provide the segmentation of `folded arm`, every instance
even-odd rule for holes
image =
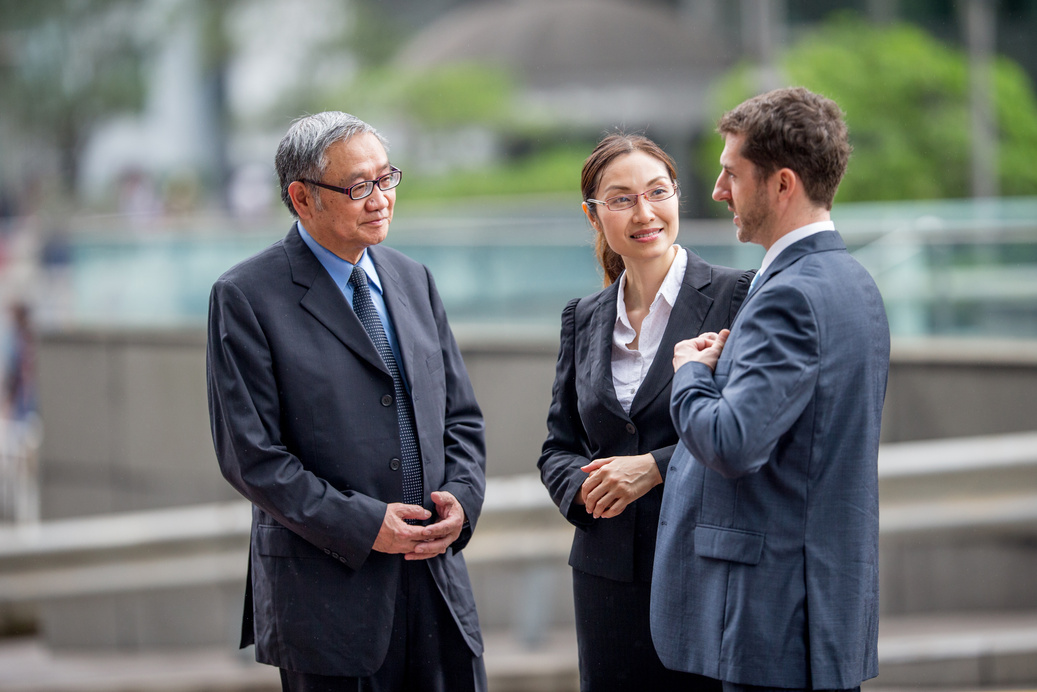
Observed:
[[[690,359],[679,366],[675,374],[671,398],[671,416],[682,441],[698,461],[726,477],[736,477],[759,470],[768,460],[780,437],[788,431],[810,401],[817,381],[819,362],[819,328],[810,302],[803,293],[788,285],[775,287],[748,304],[748,312],[740,318],[738,330],[719,343],[720,351],[715,373],[706,360]],[[714,338],[699,351],[715,349],[719,340]]]

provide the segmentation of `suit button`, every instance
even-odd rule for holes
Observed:
[[[346,558],[343,557],[339,557],[339,561],[342,563],[346,563]]]
[[[331,551],[328,549],[324,549],[324,552],[329,555],[331,554]]]
[[[393,401],[393,397],[388,394],[384,394],[381,399],[381,403],[385,408],[391,405]]]
[[[636,426],[632,423],[627,423],[625,427],[627,431],[630,435],[636,434],[637,430]]]
[[[399,470],[400,466],[400,460],[397,458],[392,458],[389,464],[391,470],[395,471]]]

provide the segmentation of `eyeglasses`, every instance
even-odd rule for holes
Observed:
[[[375,180],[362,181],[347,188],[340,187],[306,179],[299,179],[300,182],[348,195],[353,200],[365,199],[373,193],[375,185],[382,191],[387,191],[396,187],[400,184],[402,177],[402,170],[391,166],[391,172],[379,177]]]
[[[680,186],[676,183],[664,183],[642,193],[621,195],[612,197],[605,200],[588,199],[584,200],[589,203],[603,204],[611,211],[619,211],[633,208],[637,203],[637,198],[643,196],[647,202],[660,202],[675,196]]]

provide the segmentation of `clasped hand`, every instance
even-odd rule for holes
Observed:
[[[685,363],[693,361],[703,363],[714,371],[730,332],[726,329],[722,329],[719,333],[711,332],[704,333],[694,338],[678,342],[674,349],[673,367],[675,372]]]
[[[663,481],[655,459],[650,453],[633,456],[618,456],[596,459],[580,469],[589,475],[584,481],[576,499],[577,503],[585,505],[587,512],[598,518],[611,518],[619,515],[627,506]]]
[[[464,511],[457,499],[451,493],[444,491],[431,492],[431,498],[437,509],[438,521],[426,526],[407,524],[407,519],[424,520],[430,518],[431,512],[420,506],[401,503],[388,503],[383,522],[373,546],[374,550],[385,553],[402,554],[406,560],[424,560],[443,553],[460,535],[464,522]]]

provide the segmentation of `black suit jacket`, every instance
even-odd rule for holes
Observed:
[[[678,438],[669,414],[673,348],[678,341],[728,327],[745,297],[754,272],[713,266],[688,250],[688,266],[654,361],[633,400],[630,414],[625,413],[616,396],[611,372],[612,342],[617,310],[618,282],[591,296],[571,301],[563,311],[559,353],[548,421],[548,433],[538,464],[543,482],[564,516],[577,527],[568,564],[586,573],[621,581],[650,581],[662,489],[659,485],[612,519],[595,519],[574,501],[587,474],[579,468],[597,457],[653,453],[665,482],[667,467]]]
[[[402,501],[401,454],[392,378],[363,327],[341,292],[293,226],[286,238],[229,270],[213,285],[210,300],[207,376],[212,432],[219,464],[226,479],[253,504],[250,568],[242,644],[256,643],[256,660],[297,671],[342,676],[368,676],[379,668],[387,652],[402,557],[371,551],[388,503]],[[382,281],[386,305],[397,333],[403,367],[410,383],[424,472],[425,507],[435,511],[428,494],[436,490],[450,491],[462,504],[469,526],[448,553],[426,562],[474,654],[481,655],[482,646],[470,584],[460,551],[479,517],[485,489],[484,422],[429,271],[391,248],[368,248]]]

